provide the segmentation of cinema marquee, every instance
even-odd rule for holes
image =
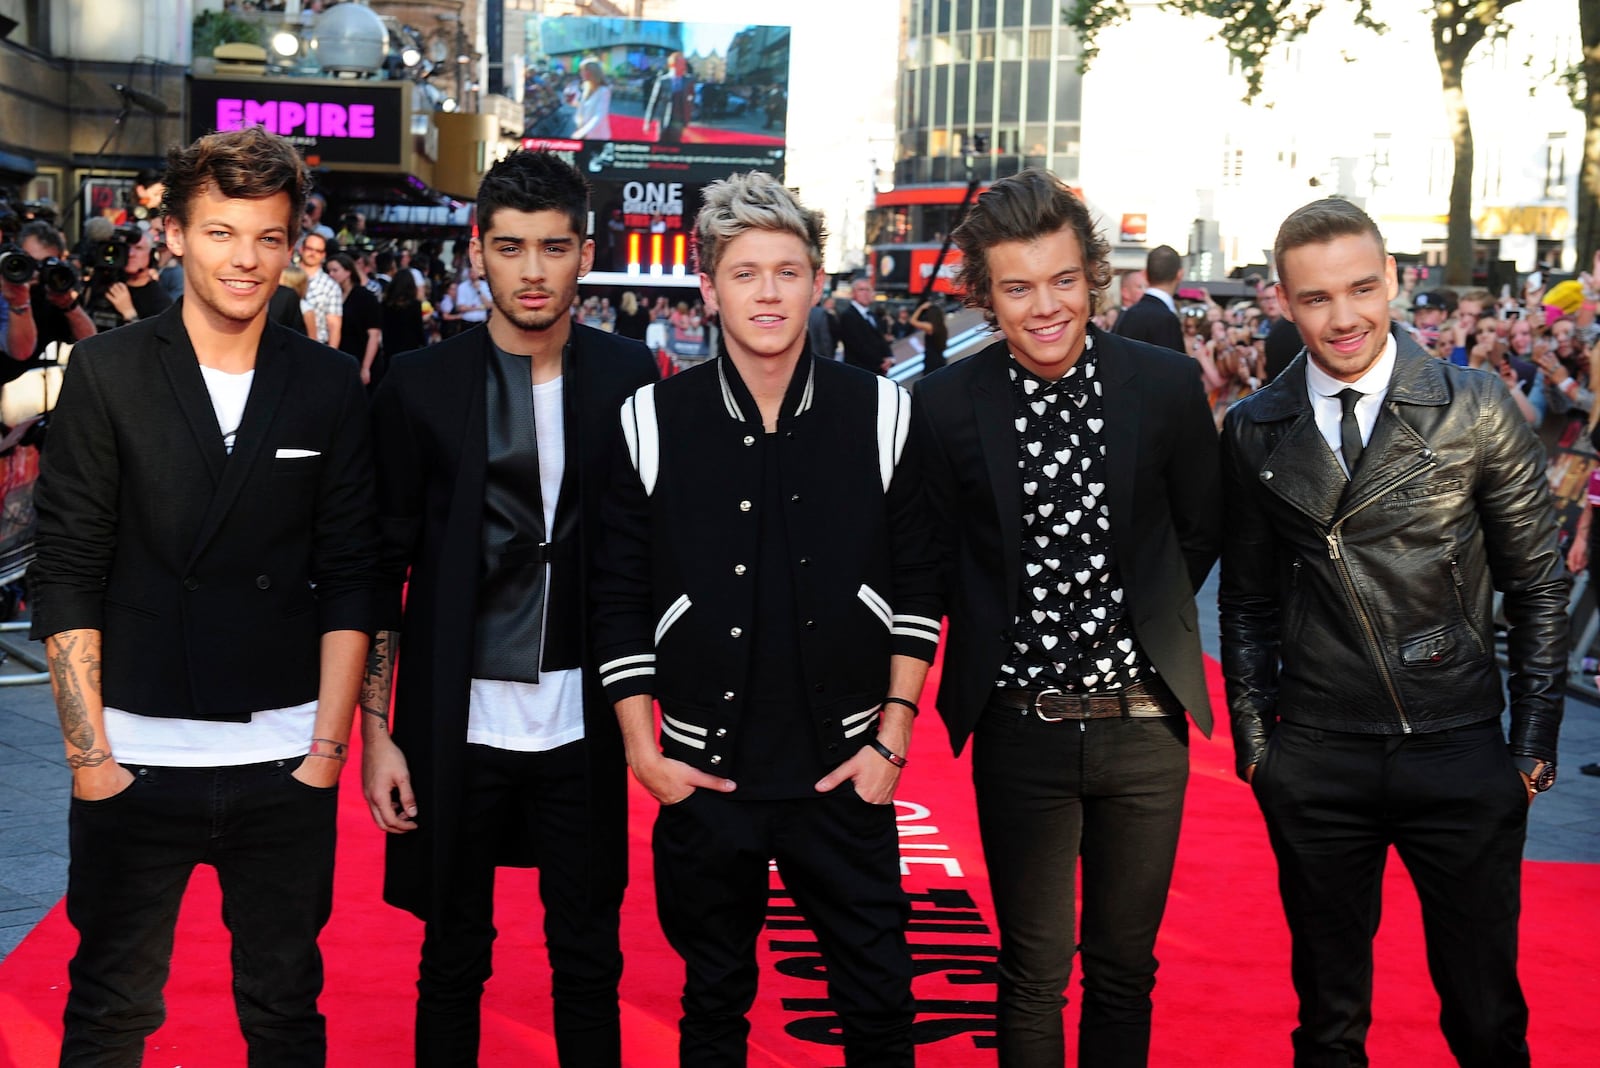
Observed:
[[[214,131],[230,131],[257,124],[292,141],[313,165],[330,165],[342,170],[406,170],[410,159],[408,83],[397,81],[354,82],[320,79],[196,77],[190,79],[190,138]]]

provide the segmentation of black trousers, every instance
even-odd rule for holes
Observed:
[[[140,1065],[146,1038],[166,1019],[162,990],[168,976],[179,905],[196,864],[215,867],[222,892],[223,920],[232,938],[233,994],[251,1068],[298,1068],[325,1064],[325,1021],[315,1005],[324,980],[317,938],[331,911],[337,788],[311,788],[290,777],[302,758],[251,765],[203,769],[131,766],[135,782],[121,793],[100,801],[72,800],[69,817],[71,859],[66,904],[68,917],[80,933],[80,946],[72,960],[60,1065],[79,1068]]]
[[[817,936],[827,972],[830,1005],[841,1021],[846,1065],[852,1068],[910,1068],[913,1062],[911,962],[904,935],[910,904],[900,885],[898,842],[894,805],[869,805],[847,783],[818,798],[783,801],[740,801],[703,789],[660,811],[654,830],[655,876],[659,915],[666,938],[687,964],[679,1045],[681,1068],[722,1068],[747,1064],[748,1013],[757,992],[756,942],[768,911],[769,861],[775,859],[784,885]]]
[[[1293,1033],[1296,1068],[1339,1068],[1368,1065],[1364,1041],[1371,1020],[1372,942],[1380,921],[1383,869],[1392,844],[1411,875],[1420,900],[1430,974],[1441,1001],[1441,1027],[1455,1059],[1463,1066],[1506,1068],[1528,1066],[1527,1009],[1516,973],[1521,863],[1529,798],[1497,720],[1453,730],[1398,736],[1354,735],[1281,722],[1275,727],[1252,781],[1278,861],[1280,890],[1292,939],[1292,977],[1300,1000],[1299,1025]]]
[[[1077,1063],[1095,1068],[1142,1068],[1148,1059],[1156,962],[1154,947],[1171,879],[1188,776],[1187,720],[1180,716],[1046,723],[1031,713],[991,705],[974,733],[973,770],[980,829],[1000,930],[998,1033],[1001,1068],[1060,1068],[1065,1059],[1062,1015],[1075,947],[1081,950],[1083,980]],[[1082,863],[1081,936],[1074,939],[1075,869]]]
[[[425,929],[419,970],[414,1059],[418,1068],[459,1068],[478,1064],[482,992],[492,972],[495,863],[508,836],[525,834],[534,842],[552,982],[555,1039],[560,1063],[567,1068],[602,1068],[621,1065],[618,987],[623,964],[619,941],[619,918],[624,881],[596,879],[592,856],[586,741],[578,741],[546,752],[522,753],[469,744],[452,884],[443,890]],[[625,871],[621,865],[600,865],[605,870]]]

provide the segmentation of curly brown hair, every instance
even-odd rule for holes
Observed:
[[[290,199],[289,242],[297,241],[309,185],[309,175],[301,156],[289,141],[256,125],[235,131],[217,132],[201,136],[187,146],[175,146],[168,151],[162,211],[187,227],[190,204],[211,185],[228,198],[263,199],[285,191]]]
[[[988,249],[1009,241],[1031,241],[1069,227],[1075,232],[1085,259],[1085,277],[1091,289],[1091,311],[1097,310],[1111,277],[1110,246],[1097,229],[1085,203],[1064,183],[1049,171],[1033,168],[997,181],[979,196],[970,211],[951,236],[964,255],[958,278],[967,307],[982,308],[991,326],[995,324],[990,292],[992,280],[987,260]]]

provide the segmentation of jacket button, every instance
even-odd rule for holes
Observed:
[[[831,752],[837,750],[837,744],[833,743],[829,743],[826,747],[827,750]]]
[[[830,728],[834,725],[834,721],[831,719],[824,719],[821,723],[822,726],[826,728]]]
[[[737,638],[742,635],[742,628],[735,626],[730,629],[730,636]]]
[[[726,728],[718,728],[715,732],[715,737],[721,738],[725,737],[728,733]]]
[[[1263,480],[1271,480],[1273,477],[1273,472],[1270,470],[1264,470],[1261,476]]]
[[[722,761],[722,756],[719,754],[713,754],[708,761],[713,765],[719,765]]]
[[[198,590],[200,585],[199,580],[192,576],[188,576],[183,581],[183,586],[185,590],[192,592]]]
[[[746,435],[743,439],[743,444],[748,447],[754,445],[756,440],[754,436]]]
[[[801,499],[800,494],[796,493],[792,494],[790,499],[791,503],[799,503]]]
[[[816,621],[808,619],[803,623],[806,630],[816,630]]]
[[[730,702],[734,700],[736,695],[734,691],[726,691],[723,695],[723,699]]]
[[[799,561],[800,566],[805,567],[810,566],[810,561],[809,557],[802,557]]]
[[[749,512],[752,508],[752,502],[748,500],[741,500],[739,504],[739,509],[743,512]]]
[[[736,564],[733,570],[736,576],[742,576],[746,574],[747,570],[746,566],[742,564]]]
[[[257,575],[255,581],[256,587],[260,590],[266,590],[270,588],[271,584],[271,579],[267,574]]]

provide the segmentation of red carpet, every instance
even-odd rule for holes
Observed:
[[[1233,777],[1230,745],[1193,736],[1192,780],[1177,874],[1162,937],[1152,1063],[1160,1068],[1241,1063],[1287,1065],[1294,1006],[1288,979],[1288,941],[1276,895],[1273,861],[1249,791]],[[995,940],[965,761],[950,760],[936,719],[925,719],[901,791],[900,813],[907,888],[916,897],[911,936],[919,961],[919,1064],[931,1068],[992,1065],[992,974]],[[329,978],[322,1006],[330,1020],[330,1064],[343,1068],[409,1064],[411,1007],[419,924],[378,901],[380,844],[351,773],[344,784],[336,910],[323,939]],[[1600,1061],[1600,975],[1593,956],[1600,947],[1600,868],[1532,862],[1525,866],[1522,972],[1532,1010],[1531,1045],[1539,1068],[1587,1068]],[[171,1021],[154,1037],[149,1068],[206,1068],[245,1063],[234,1019],[215,879],[202,869],[186,902],[168,995]],[[532,871],[508,871],[501,880],[497,974],[485,999],[484,1065],[554,1066],[545,969]],[[767,963],[752,1036],[751,1068],[830,1068],[843,1062],[837,1047],[828,1046],[829,1022],[811,939],[778,891],[762,949]],[[1392,867],[1378,952],[1377,998],[1369,1051],[1374,1065],[1429,1068],[1453,1064],[1436,1029],[1437,1003],[1426,975],[1415,896],[1397,861]],[[652,807],[641,792],[635,799],[633,882],[623,920],[627,967],[622,989],[627,1062],[644,1068],[674,1064],[676,1000],[682,970],[655,927],[648,844]],[[59,906],[0,967],[0,1065],[53,1066],[73,933]]]

